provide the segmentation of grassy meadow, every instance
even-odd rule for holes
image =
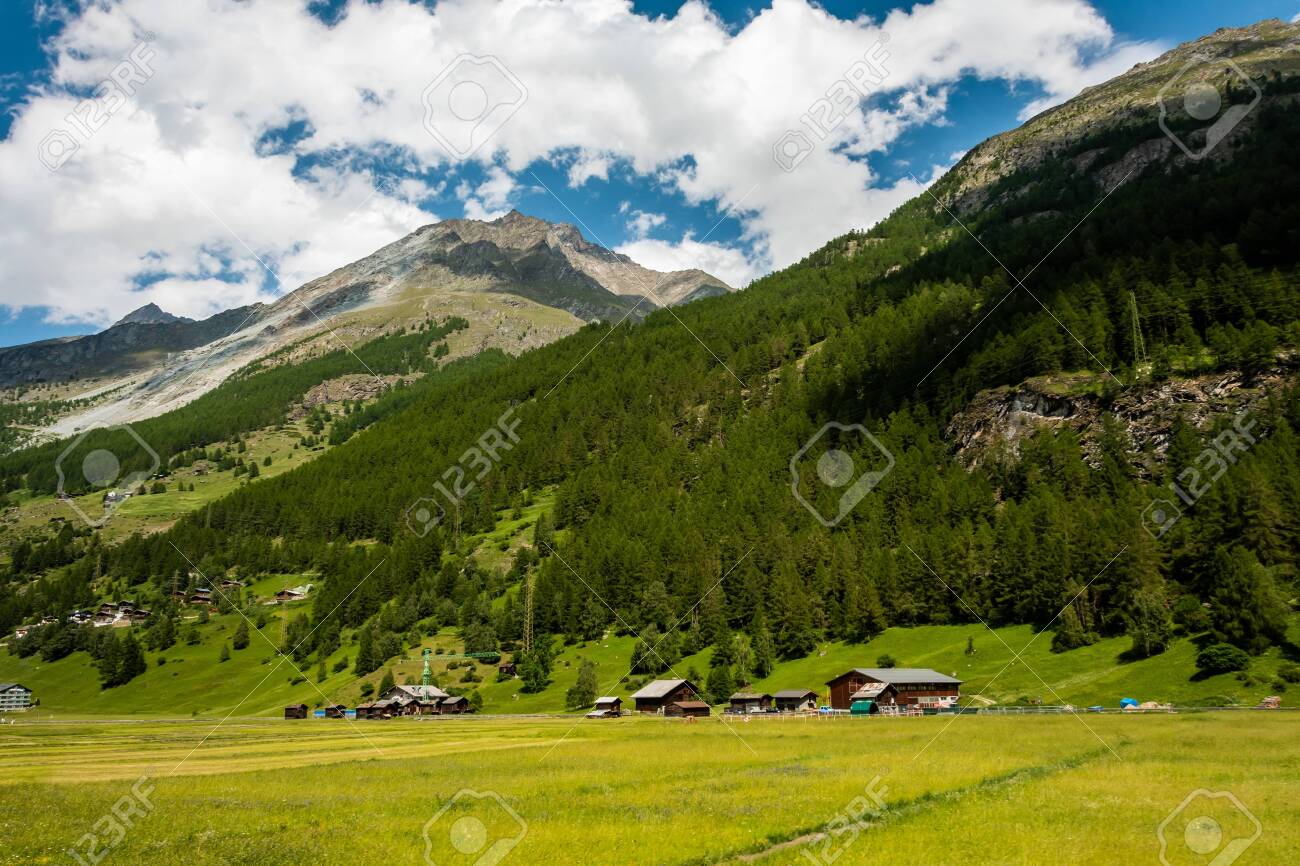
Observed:
[[[109,850],[108,864],[277,864],[363,860],[396,864],[424,864],[426,825],[431,863],[607,864],[804,863],[875,864],[932,863],[1158,863],[1158,826],[1195,790],[1231,791],[1259,821],[1262,831],[1236,863],[1285,863],[1299,848],[1300,719],[1285,711],[1129,716],[1045,717],[930,717],[915,719],[672,720],[631,718],[608,722],[563,719],[489,718],[376,722],[259,720],[54,724],[25,721],[0,727],[0,864],[75,863],[67,848]],[[1169,825],[1169,863],[1199,862],[1183,841],[1189,817],[1214,817],[1226,841],[1254,833],[1251,820],[1219,800],[1198,799]],[[144,775],[148,808],[126,813],[133,826],[118,835],[101,819]],[[519,840],[500,860],[479,861],[496,839]],[[464,844],[466,826],[486,832],[481,850]],[[882,809],[862,809],[870,792],[878,793]]]

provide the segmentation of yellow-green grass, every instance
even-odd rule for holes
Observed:
[[[165,493],[134,496],[119,505],[101,531],[107,541],[117,541],[136,532],[150,532],[164,530],[181,517],[233,491],[243,484],[256,483],[258,479],[249,480],[247,475],[235,476],[233,470],[217,471],[214,464],[205,475],[197,475],[188,466],[166,476],[162,479],[167,488]],[[254,431],[246,436],[247,452],[240,455],[246,462],[257,462],[261,478],[270,478],[306,463],[325,452],[328,445],[315,450],[294,446],[299,436],[308,433],[302,421],[283,426]],[[18,530],[47,527],[59,519],[77,522],[82,520],[69,505],[51,496],[19,498],[18,519],[11,529]],[[93,520],[102,516],[102,490],[75,498],[76,506]],[[179,491],[178,484],[182,482],[195,490]],[[270,466],[261,465],[268,455],[273,460]]]
[[[424,863],[426,825],[437,862],[474,862],[474,857],[446,860],[449,827],[466,814],[480,815],[490,834],[523,833],[501,864],[593,864],[807,863],[805,852],[829,850],[816,836],[856,807],[868,785],[883,795],[884,809],[871,823],[832,840],[839,864],[1158,862],[1158,827],[1194,790],[1231,791],[1259,819],[1263,832],[1236,862],[1243,866],[1289,862],[1300,847],[1300,801],[1294,795],[1300,760],[1300,721],[1283,711],[1089,718],[1090,730],[1071,717],[864,719],[727,722],[714,718],[691,723],[670,720],[470,719],[369,722],[333,720],[51,725],[24,723],[0,729],[0,863],[71,863],[66,852],[144,775],[150,776],[152,812],[134,820],[109,862],[148,864]],[[523,829],[490,798],[472,812],[465,790],[499,797],[527,826]],[[1232,834],[1254,825],[1199,803]],[[1170,863],[1196,862],[1175,846]]]

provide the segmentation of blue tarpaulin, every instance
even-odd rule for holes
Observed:
[[[1139,702],[1135,699],[1131,698],[1122,698],[1120,701],[1120,708],[1124,708],[1131,707],[1136,708],[1139,706]]]

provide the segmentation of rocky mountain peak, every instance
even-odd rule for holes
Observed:
[[[178,322],[191,322],[188,318],[175,316],[163,310],[156,303],[149,303],[134,310],[114,323],[113,327],[130,324],[162,324]]]

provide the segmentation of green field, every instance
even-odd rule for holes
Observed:
[[[107,862],[142,864],[287,864],[322,862],[424,863],[426,831],[433,863],[602,864],[808,863],[870,864],[959,863],[1157,863],[1160,823],[1197,789],[1232,792],[1260,823],[1260,835],[1236,862],[1245,865],[1289,862],[1300,847],[1300,802],[1295,795],[1300,763],[1300,719],[1284,711],[1129,716],[989,717],[671,721],[649,717],[609,721],[482,718],[377,722],[257,720],[44,724],[25,719],[0,728],[0,864],[75,863],[66,849],[102,851],[121,835]],[[1167,827],[1169,864],[1200,862],[1184,843],[1187,819],[1207,815],[1219,822],[1224,842],[1253,834],[1253,822],[1223,800],[1198,799]],[[486,850],[452,849],[452,830],[478,826],[489,839],[519,839],[501,859],[481,860]],[[104,818],[142,776],[146,805],[120,811],[133,825],[119,835]]]

